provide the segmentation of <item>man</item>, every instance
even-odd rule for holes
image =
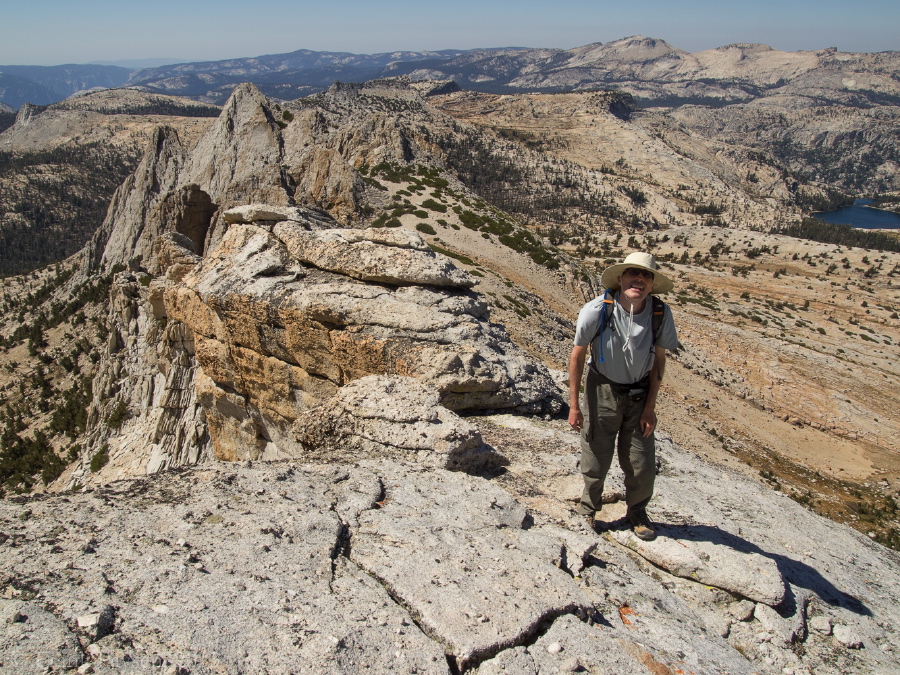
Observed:
[[[646,540],[655,539],[655,532],[645,510],[653,492],[656,471],[655,456],[656,402],[665,367],[666,349],[676,349],[678,342],[674,322],[668,306],[650,295],[672,291],[673,283],[659,269],[654,257],[648,253],[636,252],[604,271],[600,281],[608,289],[604,296],[590,301],[580,310],[569,367],[570,389],[569,425],[581,432],[581,453],[580,467],[584,480],[584,488],[578,509],[593,530],[595,514],[601,509],[604,483],[615,448],[624,474],[628,520],[637,537]],[[582,411],[579,394],[588,348],[592,351],[584,394],[586,411]]]

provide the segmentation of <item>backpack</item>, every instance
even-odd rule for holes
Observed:
[[[651,344],[651,349],[661,334],[661,330],[665,311],[665,304],[657,295],[651,295],[650,298],[652,302],[652,329],[653,341]],[[596,340],[602,333],[605,328],[610,321],[614,310],[614,299],[611,295],[610,290],[606,289],[603,297],[599,329],[590,343],[593,353],[593,346]],[[603,352],[602,354],[603,344],[601,340],[599,358],[594,359],[598,362],[604,362]]]

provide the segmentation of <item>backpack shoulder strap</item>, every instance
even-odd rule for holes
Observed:
[[[590,343],[593,353],[593,345],[597,339],[602,333],[611,320],[614,308],[614,299],[608,288],[604,293],[601,305],[598,329]],[[598,362],[604,362],[603,349],[603,345],[601,340],[600,345],[600,351],[599,355],[595,354],[594,357]]]
[[[651,295],[652,305],[652,329],[654,341],[654,345],[660,335],[666,307],[665,303],[656,295]]]
[[[599,326],[597,334],[598,337],[606,327],[609,326],[613,315],[615,302],[614,295],[607,288],[604,293],[600,311],[601,313]]]

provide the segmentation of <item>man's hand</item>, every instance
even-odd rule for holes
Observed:
[[[655,429],[657,422],[655,411],[656,402],[659,391],[666,362],[666,350],[657,346],[655,349],[655,360],[650,372],[649,381],[649,388],[645,405],[639,422],[641,432],[643,437],[649,437]]]
[[[649,437],[653,432],[655,428],[657,420],[654,409],[649,407],[645,406],[640,419],[640,427],[643,437]]]
[[[569,364],[570,408],[568,420],[571,427],[577,431],[581,431],[584,421],[579,402],[581,382],[588,348],[587,346],[575,346],[572,351]]]
[[[575,408],[571,406],[569,414],[568,421],[571,427],[577,431],[581,431],[583,424],[583,415],[580,409]]]

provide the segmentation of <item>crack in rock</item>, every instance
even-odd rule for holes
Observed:
[[[484,481],[459,473],[416,471],[415,481],[408,480],[412,472],[401,471],[385,478],[389,498],[383,508],[359,514],[359,529],[354,533],[351,559],[385,584],[395,598],[414,613],[426,632],[447,645],[463,670],[497,651],[527,641],[545,620],[566,612],[590,610],[592,604],[571,576],[559,568],[564,544],[559,539],[536,528],[521,529],[527,515],[523,507],[506,493]]]

